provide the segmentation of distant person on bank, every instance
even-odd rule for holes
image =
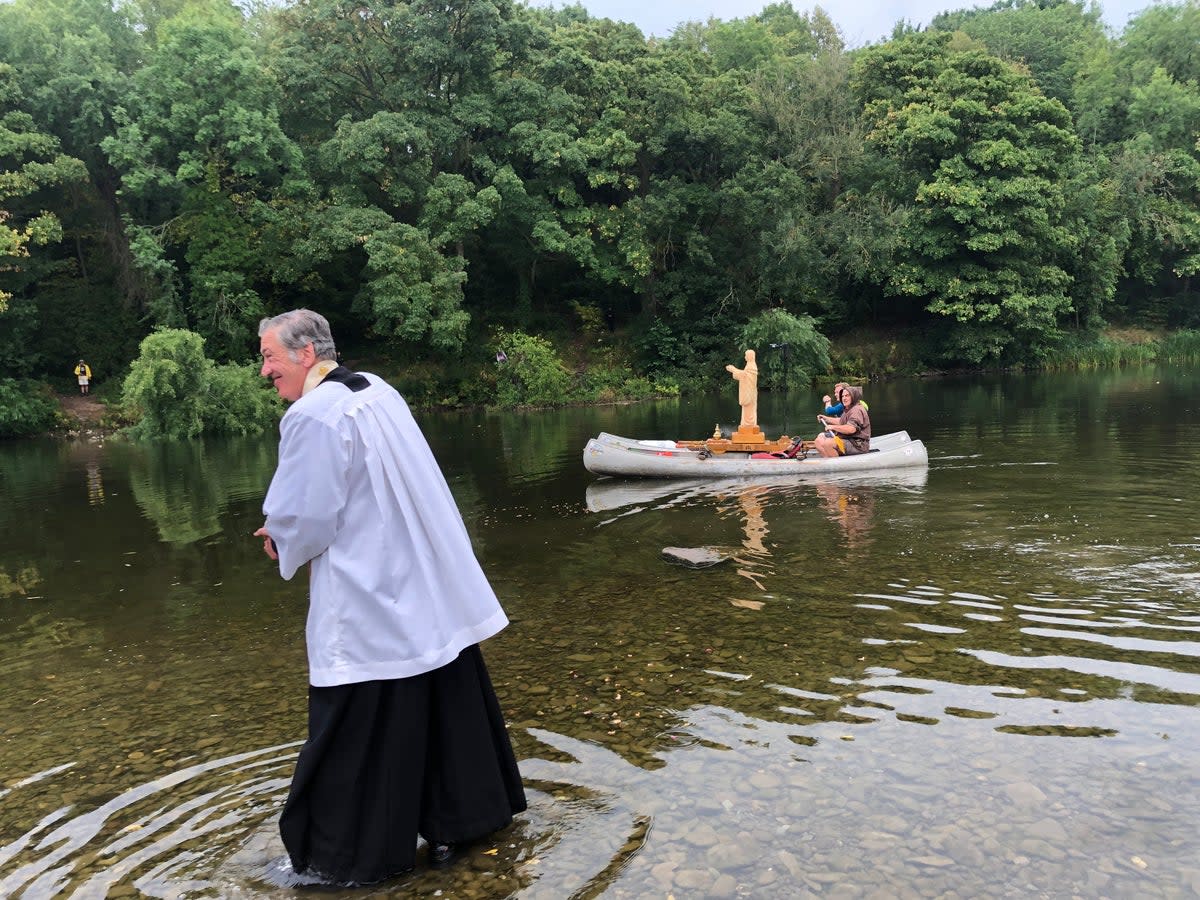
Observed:
[[[340,367],[327,320],[302,308],[260,322],[261,373],[291,405],[280,423],[279,463],[264,502],[263,548],[286,580],[310,563],[307,645],[309,666],[308,738],[301,750],[279,826],[292,871],[319,883],[366,884],[406,871],[414,866],[418,834],[428,842],[430,863],[437,868],[454,860],[468,843],[507,825],[527,804],[500,708],[477,643],[499,632],[508,621],[473,552],[469,536],[437,462],[402,397],[380,377]]]
[[[838,390],[837,400],[843,405],[843,412],[835,419],[820,413],[817,418],[825,430],[815,438],[816,451],[823,457],[831,457],[855,455],[870,452],[871,425],[869,414],[861,401],[862,387],[842,385]]]
[[[84,360],[80,359],[73,372],[77,378],[77,382],[80,388],[81,395],[87,395],[89,392],[89,382],[92,376],[90,368]]]

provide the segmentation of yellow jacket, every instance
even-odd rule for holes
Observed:
[[[81,363],[75,367],[74,372],[75,376],[83,376],[90,379],[92,375],[90,368],[86,363]]]

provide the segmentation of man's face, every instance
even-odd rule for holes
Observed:
[[[289,352],[278,340],[277,329],[271,329],[262,335],[260,342],[260,351],[263,361],[260,373],[263,377],[270,379],[278,393],[284,400],[295,401],[301,397],[305,380],[309,371],[315,363],[315,351],[311,342],[300,350]]]

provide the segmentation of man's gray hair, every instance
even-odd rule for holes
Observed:
[[[294,357],[294,352],[302,349],[309,343],[313,344],[317,360],[337,360],[337,353],[328,321],[321,315],[310,310],[301,308],[289,311],[273,317],[264,318],[260,321],[258,333],[261,338],[268,330],[276,330],[280,342],[289,352],[289,356]]]

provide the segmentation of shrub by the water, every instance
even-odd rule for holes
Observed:
[[[497,363],[497,402],[501,407],[559,405],[571,400],[571,377],[551,343],[546,339],[515,330],[496,334],[496,345],[506,358]]]
[[[281,401],[267,381],[260,376],[258,364],[241,365],[230,363],[211,367],[203,416],[205,431],[238,435],[258,434],[275,423],[281,412]]]
[[[124,404],[135,409],[141,419],[129,430],[132,437],[143,438],[165,437],[188,438],[199,435],[203,429],[203,389],[211,363],[203,352],[204,339],[199,335],[182,329],[162,329],[147,336],[141,343],[139,356],[132,364],[123,387],[122,399]]]
[[[135,438],[192,438],[206,431],[240,434],[258,434],[279,416],[279,406],[266,383],[255,376],[252,368],[230,364],[218,367],[204,355],[204,340],[200,335],[181,329],[162,329],[146,337],[141,343],[139,356],[133,363],[123,386],[122,401],[139,419],[128,431]]]
[[[669,378],[662,376],[652,378],[632,374],[628,365],[610,364],[589,365],[578,391],[578,400],[586,402],[611,402],[640,400],[656,397],[678,397],[680,392],[679,385]]]
[[[34,381],[3,378],[0,382],[0,438],[18,437],[42,433],[51,429],[57,423],[59,407],[50,389],[46,386]]]
[[[816,375],[827,372],[830,367],[830,341],[816,329],[816,321],[810,316],[795,316],[780,308],[775,308],[755,316],[743,328],[741,337],[743,349],[756,350],[756,363],[759,370],[759,385],[767,389],[809,384]]]

